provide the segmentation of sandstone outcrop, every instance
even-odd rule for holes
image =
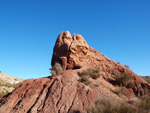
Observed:
[[[112,60],[108,58],[94,49],[88,45],[82,36],[78,34],[71,36],[68,30],[60,34],[57,39],[54,49],[53,54],[51,65],[54,66],[55,62],[59,62],[62,65],[64,72],[62,75],[28,80],[23,83],[20,87],[16,89],[10,94],[0,99],[0,112],[13,113],[85,113],[89,110],[96,100],[102,98],[106,98],[112,100],[115,102],[122,101],[126,101],[132,97],[146,95],[150,95],[150,84],[138,76],[128,68],[123,65]],[[121,75],[119,74],[123,73],[131,75],[130,81],[132,82],[132,87],[122,87],[126,90],[126,94],[122,97],[121,97],[114,93],[117,85],[114,79],[115,74]],[[78,76],[78,72],[88,68],[99,68],[101,76],[95,80],[90,78],[90,84],[86,85],[80,81],[80,77]]]
[[[76,73],[76,71],[69,70],[71,71],[65,71],[63,75],[44,78],[34,79],[29,80],[25,81],[22,85],[10,94],[4,97],[0,100],[0,110],[1,112],[12,113],[60,113],[70,113],[80,111],[81,113],[87,111],[90,107],[97,99],[107,97],[105,98],[110,98],[117,101],[121,100],[118,96],[111,92],[114,88],[113,85],[112,85],[107,82],[102,78],[99,78],[99,80],[94,82],[94,81],[88,86],[84,85],[83,83],[79,82],[79,77]]]
[[[89,67],[94,68],[98,68],[101,70],[101,74],[104,78],[105,80],[109,81],[113,81],[113,76],[116,74],[120,75],[121,73],[125,73],[131,75],[131,80],[133,87],[132,91],[133,91],[135,95],[143,95],[147,94],[150,95],[150,86],[148,83],[138,76],[127,67],[110,59],[105,56],[88,45],[82,36],[78,34],[76,34],[72,36],[71,35],[68,30],[67,32],[63,32],[59,35],[55,45],[53,54],[52,61],[51,65],[54,65],[55,62],[59,62],[63,67],[64,70],[74,69],[87,68]]]

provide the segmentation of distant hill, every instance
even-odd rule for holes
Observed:
[[[19,83],[21,83],[26,79],[22,79],[10,76],[6,74],[0,73],[0,98],[7,94],[7,93],[11,92],[21,84]]]
[[[150,83],[150,76],[141,76],[142,78]]]

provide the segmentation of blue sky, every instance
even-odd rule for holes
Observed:
[[[150,75],[150,8],[150,0],[73,0],[54,0],[56,1],[48,0],[1,0],[0,3],[0,70],[4,73],[17,77],[22,78],[37,78],[51,75],[49,71],[53,49],[57,36],[63,31],[70,31],[72,35],[76,33],[81,34],[85,39],[89,45],[108,57],[117,62],[121,62],[123,64],[127,64],[133,71],[139,75]]]

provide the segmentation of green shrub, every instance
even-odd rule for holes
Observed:
[[[140,102],[140,99],[136,97],[132,98],[131,97],[128,101],[129,104],[136,106],[138,106]]]
[[[90,113],[112,113],[112,107],[111,103],[107,100],[106,99],[102,99],[100,100],[95,102],[95,106],[91,108],[93,109],[90,110]]]
[[[129,69],[129,66],[128,65],[124,65],[125,67]]]
[[[145,80],[149,83],[150,83],[150,80]]]
[[[119,96],[127,94],[126,93],[126,89],[122,87],[116,87],[115,91],[113,92],[115,93]]]
[[[11,84],[7,83],[4,85],[7,87],[11,87]]]
[[[90,82],[89,78],[96,79],[100,76],[99,72],[101,71],[97,68],[95,69],[88,68],[88,69],[81,71],[83,72],[78,73],[78,74],[80,77],[80,82],[82,82],[86,85],[90,84]]]
[[[0,98],[1,98],[9,93],[8,91],[4,92],[3,90],[0,94]]]
[[[129,100],[128,103],[133,105],[137,107],[138,111],[138,113],[149,113],[150,111],[150,96],[146,95],[144,96],[143,96],[140,98],[134,98]]]
[[[126,86],[131,76],[130,75],[125,73],[121,73],[121,75],[117,75],[117,73],[114,77],[116,85],[117,84],[120,86]]]
[[[134,107],[133,109],[133,106],[131,106],[126,103],[122,103],[124,102],[115,104],[113,108],[112,109],[112,113],[137,113],[137,111]]]
[[[51,70],[52,77],[54,75],[58,75],[57,76],[63,73],[63,69],[61,65],[60,64],[56,62],[52,67],[53,68],[49,70]]]
[[[7,84],[0,83],[0,86],[4,86],[9,88],[12,87],[14,87],[9,83],[5,83]]]
[[[90,113],[150,113],[150,96],[146,95],[144,97],[143,95],[140,99],[136,98],[133,98],[128,101],[128,103],[118,102],[114,104],[112,101],[112,104],[110,100],[102,99],[98,101],[95,102],[95,104],[90,111]]]
[[[127,81],[125,86],[128,88],[133,88],[133,84],[134,86],[133,81],[132,83],[129,79],[129,81]]]
[[[0,73],[2,73],[1,70]]]
[[[144,96],[142,96],[140,100],[141,100],[139,104],[138,108],[146,110],[148,112],[150,112],[150,96],[146,95]]]
[[[137,111],[131,106],[126,103],[123,103],[119,102],[115,104],[113,102],[113,105],[110,103],[111,102],[105,99],[101,99],[103,100],[100,100],[96,102],[94,107],[90,110],[90,113],[137,113]]]
[[[19,87],[16,85],[13,86],[14,90],[15,89]]]
[[[99,68],[93,69],[89,68],[86,70],[84,70],[80,73],[77,74],[81,77],[82,76],[87,76],[93,78],[91,79],[96,79],[100,76],[99,72],[100,72]]]
[[[85,84],[85,85],[89,85],[90,84],[89,77],[87,76],[81,76],[80,81],[81,82]]]

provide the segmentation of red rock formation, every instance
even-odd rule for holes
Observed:
[[[96,67],[100,69],[101,70],[101,74],[105,79],[109,81],[113,81],[113,76],[116,74],[120,75],[121,73],[125,73],[131,75],[131,81],[133,85],[133,87],[132,89],[136,96],[137,95],[143,95],[147,94],[150,95],[150,85],[145,81],[134,73],[127,67],[110,59],[105,56],[88,45],[82,36],[77,34],[71,37],[70,33],[67,31],[65,32],[64,32],[59,35],[54,48],[54,51],[51,64],[54,65],[55,62],[58,62],[62,64],[64,70],[73,69],[87,68],[89,67],[96,68]],[[63,57],[63,61],[62,59]]]
[[[92,48],[88,46],[88,45],[82,36],[77,34],[73,36],[67,31],[59,35],[55,45],[51,64],[54,65],[55,62],[59,62],[62,66],[65,71],[64,71],[63,75],[49,77],[45,78],[33,79],[25,81],[20,87],[16,89],[10,94],[0,99],[0,113],[38,113],[70,113],[77,111],[82,113],[89,110],[93,103],[100,98],[108,98],[113,100],[113,102],[118,101],[125,101],[129,98],[133,96],[139,96],[147,94],[150,95],[150,84],[149,84],[141,78],[139,77],[129,69],[123,65],[114,61],[113,61]],[[114,85],[115,81],[113,77],[117,72],[117,74],[126,73],[131,75],[132,87],[128,88],[127,86],[123,88],[127,91],[125,96],[122,98],[118,96],[114,93],[115,87]],[[96,67],[100,69],[100,77],[96,80],[90,79],[91,83],[87,86],[83,83],[79,81],[80,77],[78,76],[78,72],[89,67],[94,68]]]
[[[20,87],[15,90],[10,94],[0,100],[0,112],[13,113],[65,113],[69,113],[74,111],[78,111],[83,112],[88,110],[95,100],[99,99],[101,97],[108,97],[117,100],[121,100],[118,96],[112,93],[113,88],[114,88],[111,84],[107,83],[104,79],[100,78],[99,77],[99,81],[96,82],[96,84],[100,86],[95,86],[95,84],[93,81],[89,86],[84,85],[83,83],[79,82],[79,77],[76,73],[76,71],[66,71],[63,75],[51,77],[35,79],[28,80],[23,83]]]

